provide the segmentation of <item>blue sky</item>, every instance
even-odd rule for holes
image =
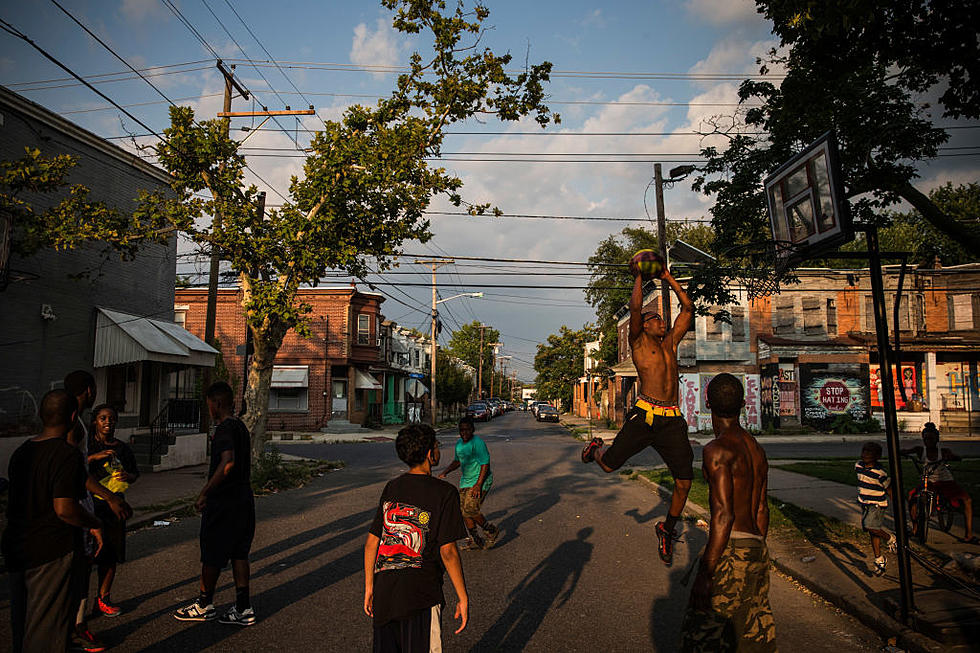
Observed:
[[[641,161],[577,162],[449,161],[445,165],[463,177],[466,200],[498,204],[505,212],[521,214],[630,217],[644,223],[644,191],[652,174],[652,160],[664,161],[665,170],[696,153],[700,141],[688,133],[713,115],[732,114],[737,82],[717,76],[755,74],[755,58],[774,45],[769,27],[747,0],[673,0],[615,3],[489,0],[491,30],[483,41],[498,52],[511,51],[516,63],[549,60],[558,74],[548,88],[553,109],[562,115],[562,125],[546,130],[566,136],[503,134],[540,131],[532,125],[461,123],[449,131],[478,131],[484,134],[447,136],[443,152],[528,152],[538,159],[594,159],[597,153],[628,154]],[[363,66],[400,66],[420,43],[390,30],[390,15],[375,2],[231,2],[232,6],[276,60],[283,63],[288,80],[274,67],[251,68],[244,59],[269,59],[225,0],[173,0],[173,4],[217,53],[228,61],[241,60],[236,73],[269,109],[304,105],[293,84],[313,103],[322,119],[338,118],[345,107],[389,92],[395,75],[367,70]],[[66,8],[135,67],[183,65],[149,71],[152,80],[168,96],[208,116],[220,110],[222,85],[210,52],[161,0],[61,1]],[[408,244],[406,252],[427,254],[585,261],[600,240],[632,223],[474,218],[433,216],[434,239],[427,245]],[[484,299],[461,298],[442,304],[447,328],[479,318],[503,331],[504,350],[522,378],[531,379],[534,345],[565,324],[575,329],[595,317],[579,291],[551,289],[487,289]],[[64,78],[64,73],[17,39],[0,33],[0,82],[104,137],[145,132],[86,88],[62,82],[26,83]],[[6,4],[0,15],[83,76],[120,72],[126,68],[48,0],[30,0]],[[290,136],[278,131],[256,132],[248,141],[249,150],[249,164],[280,193],[302,166]],[[158,131],[167,126],[167,106],[148,84],[137,79],[98,84],[100,89],[143,121]],[[465,276],[466,272],[493,270],[461,264],[440,271],[440,280],[461,282],[462,288],[441,290],[442,297],[479,289],[478,283],[584,285],[583,276]],[[923,169],[923,190],[949,179],[957,184],[978,179],[973,156],[946,160]],[[666,192],[667,213],[670,218],[696,219],[706,215],[710,201],[680,184]],[[408,326],[423,327],[425,314],[389,300],[385,314]],[[426,288],[405,287],[384,292],[420,309],[429,302]],[[654,132],[668,135],[575,136],[582,132]],[[361,70],[324,70],[326,63],[360,66]],[[429,277],[402,275],[387,278],[422,283]],[[653,73],[680,73],[680,79],[642,77]],[[252,109],[251,102],[235,99],[235,110]],[[311,116],[301,127],[315,128],[319,120]],[[576,76],[575,71],[613,74]],[[185,262],[182,272],[192,272],[195,265]],[[422,271],[410,264],[400,271]],[[282,126],[297,127],[291,117]]]

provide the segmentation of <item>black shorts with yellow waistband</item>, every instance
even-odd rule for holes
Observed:
[[[667,406],[642,398],[637,400],[627,415],[623,426],[618,433],[613,443],[602,455],[602,464],[613,470],[620,468],[627,460],[648,446],[653,447],[662,458],[675,479],[693,479],[694,475],[693,465],[694,455],[688,436],[688,425],[679,408],[675,405]]]

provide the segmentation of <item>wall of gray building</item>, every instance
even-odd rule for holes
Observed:
[[[176,270],[176,240],[172,237],[168,244],[154,244],[141,249],[134,261],[121,261],[118,255],[103,256],[104,246],[92,245],[70,252],[45,251],[26,259],[13,258],[10,268],[28,279],[12,282],[0,295],[0,410],[14,410],[10,403],[26,401],[25,390],[36,399],[62,379],[65,373],[75,369],[93,369],[96,307],[105,307],[137,315],[171,320],[173,316],[174,283]],[[0,103],[0,159],[10,160],[22,157],[26,146],[40,149],[43,155],[70,154],[78,161],[67,181],[89,187],[91,201],[101,201],[128,213],[134,209],[139,191],[163,188],[163,181],[33,117]],[[42,305],[49,305],[55,319],[42,318]],[[72,277],[86,271],[90,273],[81,279]]]

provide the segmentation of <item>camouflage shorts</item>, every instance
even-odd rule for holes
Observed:
[[[685,652],[776,652],[774,622],[769,601],[769,560],[768,551],[764,541],[748,538],[741,538],[729,541],[715,571],[710,612],[695,611],[689,604],[682,626],[681,650]]]
[[[473,519],[477,517],[481,514],[481,510],[482,504],[490,490],[486,488],[481,494],[480,499],[474,498],[471,493],[472,487],[459,488],[460,504],[461,511],[464,518]]]

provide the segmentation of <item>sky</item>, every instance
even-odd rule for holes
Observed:
[[[514,56],[514,67],[549,60],[554,66],[547,104],[561,116],[561,124],[542,130],[532,122],[469,121],[451,126],[443,146],[444,166],[463,180],[463,198],[470,203],[490,203],[513,215],[623,218],[619,221],[431,215],[433,239],[425,244],[406,242],[404,252],[423,256],[585,261],[600,241],[628,226],[654,226],[653,162],[662,162],[665,175],[672,167],[697,160],[699,147],[710,143],[692,132],[735,112],[736,89],[743,76],[758,74],[756,59],[778,44],[751,0],[659,0],[614,2],[485,0],[491,14],[482,44]],[[283,118],[250,135],[243,151],[258,177],[248,176],[276,204],[287,191],[290,176],[302,172],[302,149],[321,120],[338,119],[352,103],[372,104],[392,89],[398,69],[423,42],[391,29],[391,15],[376,2],[357,0],[342,2],[222,0],[59,0],[62,6],[132,66],[140,69],[172,101],[193,107],[199,117],[210,117],[221,109],[223,81],[214,64],[215,53],[229,63],[255,100],[234,99],[233,110],[315,106],[317,116]],[[531,382],[536,345],[565,325],[576,330],[596,318],[579,288],[588,281],[583,268],[457,260],[438,270],[439,291],[444,343],[459,325],[477,320],[499,329],[508,368]],[[167,102],[143,80],[122,73],[127,67],[49,0],[23,0],[0,8],[1,16],[158,133],[168,125]],[[127,133],[152,143],[143,128],[15,37],[0,32],[0,83],[95,133],[130,148]],[[382,312],[402,325],[428,331],[430,271],[405,259],[397,270],[371,279],[388,298]],[[976,156],[942,158],[920,167],[920,189],[979,180]],[[706,220],[712,201],[681,182],[665,190],[668,220]],[[178,274],[207,272],[206,262],[189,256],[190,246],[182,245]],[[949,146],[976,145],[976,130],[957,130]],[[232,132],[240,140],[257,121],[235,118]],[[459,211],[438,197],[432,211]],[[536,286],[540,288],[490,288],[487,284]],[[449,297],[482,290],[484,297]]]

